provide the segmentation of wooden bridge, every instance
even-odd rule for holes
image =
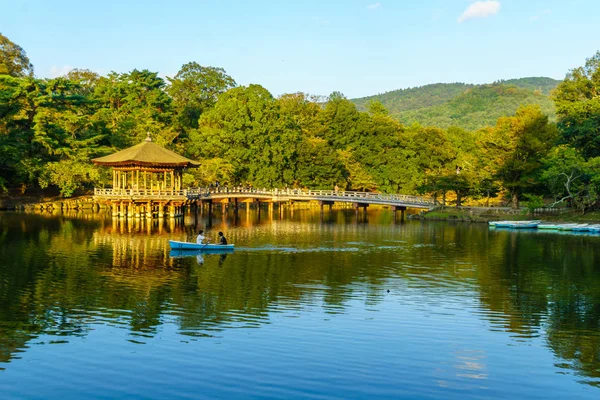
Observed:
[[[108,203],[112,203],[114,215],[138,217],[142,214],[160,217],[167,216],[179,216],[183,214],[183,205],[208,205],[210,210],[215,202],[227,206],[231,205],[237,210],[239,203],[252,203],[259,204],[266,203],[271,210],[274,205],[291,204],[297,202],[317,201],[323,211],[323,207],[327,206],[331,209],[334,203],[351,203],[357,211],[361,208],[365,209],[370,205],[381,205],[390,207],[394,211],[401,211],[403,215],[406,208],[429,209],[434,206],[433,200],[425,197],[396,194],[385,194],[365,192],[325,190],[287,189],[264,189],[237,187],[217,187],[215,188],[200,188],[176,190],[124,189],[95,189],[94,198]],[[159,205],[158,209],[152,206],[144,207],[146,203]],[[142,209],[138,209],[136,205],[141,205]]]
[[[362,207],[374,204],[396,207],[430,209],[434,206],[434,201],[426,197],[395,194],[383,194],[366,192],[344,191],[320,190],[285,189],[262,189],[237,187],[233,188],[222,187],[218,188],[187,189],[187,198],[191,200],[209,200],[218,201],[223,200],[231,202],[236,200],[241,201],[253,200],[270,203],[277,203],[293,201],[316,201],[323,205],[330,205],[336,202],[351,203]]]

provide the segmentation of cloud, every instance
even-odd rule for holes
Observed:
[[[58,67],[54,65],[50,69],[50,78],[55,78],[59,77],[64,76],[73,69],[73,67],[69,65],[65,65],[61,67]]]
[[[486,1],[478,1],[470,5],[463,13],[458,19],[458,22],[461,23],[474,18],[484,18],[497,13],[500,9],[501,5],[499,1],[493,0]]]
[[[374,10],[382,7],[382,4],[379,2],[378,2],[371,4],[367,5],[367,7],[366,8],[370,10]]]
[[[532,21],[537,21],[541,18],[538,15],[534,15],[530,17],[529,20]]]

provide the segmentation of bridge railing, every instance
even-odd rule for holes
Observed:
[[[94,196],[105,197],[146,197],[151,198],[174,197],[188,197],[188,189],[180,190],[167,190],[145,189],[124,189],[102,188],[94,188]]]
[[[252,195],[261,195],[279,197],[283,197],[290,196],[310,199],[335,200],[342,201],[347,200],[354,201],[362,199],[367,200],[377,200],[389,202],[401,202],[432,205],[435,203],[432,199],[421,196],[416,196],[397,194],[385,194],[369,192],[344,191],[326,190],[292,189],[275,189],[239,187],[217,187],[213,188],[196,188],[187,190],[188,197],[193,198],[209,198],[214,196],[233,195],[241,195],[245,194]]]

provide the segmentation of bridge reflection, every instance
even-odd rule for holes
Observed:
[[[465,308],[487,322],[489,330],[507,332],[519,341],[531,341],[538,337],[568,367],[596,386],[600,380],[600,337],[598,333],[600,294],[600,255],[595,238],[522,235],[511,232],[491,232],[475,225],[436,223],[392,224],[393,216],[387,211],[368,214],[368,223],[356,223],[353,211],[336,210],[322,222],[319,210],[307,208],[281,217],[260,215],[256,212],[219,212],[170,220],[139,220],[111,219],[99,214],[50,216],[3,214],[0,223],[0,351],[0,361],[9,362],[23,352],[38,335],[86,336],[94,323],[108,323],[126,330],[143,342],[154,336],[165,320],[176,324],[181,335],[203,337],[237,324],[258,327],[267,322],[277,307],[319,305],[329,314],[345,313],[349,303],[359,301],[373,308],[385,301],[384,289],[391,288],[402,301],[419,304],[424,308],[437,305]],[[241,249],[222,262],[220,255],[206,255],[201,266],[195,258],[176,258],[169,256],[168,239],[191,240],[199,226],[226,231],[227,238]]]

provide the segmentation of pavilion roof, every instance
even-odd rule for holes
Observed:
[[[198,167],[200,163],[179,155],[146,139],[145,141],[141,143],[120,151],[113,154],[91,160],[94,164],[106,166],[136,166],[159,167]]]

